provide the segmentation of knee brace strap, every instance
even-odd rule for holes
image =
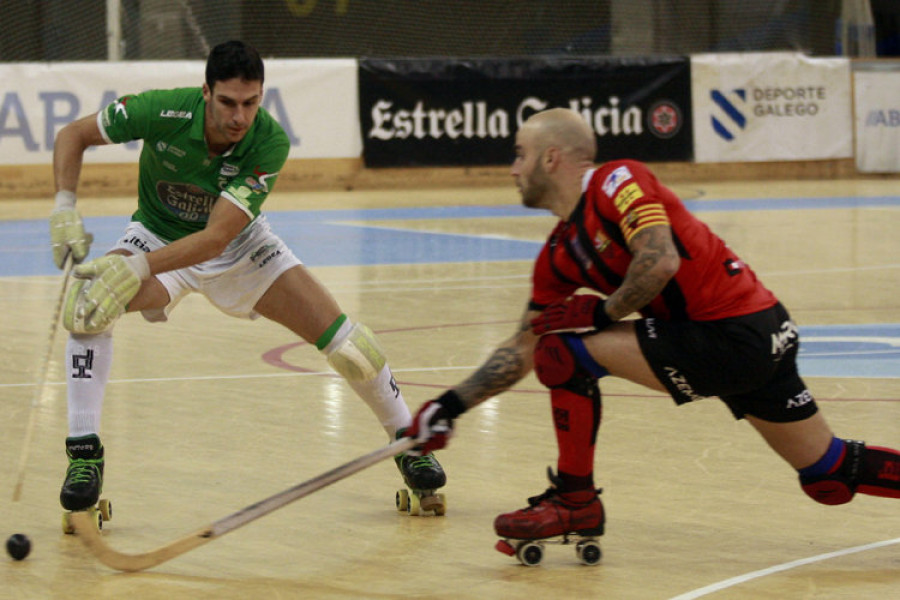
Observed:
[[[573,334],[549,334],[541,337],[534,351],[534,364],[537,377],[542,384],[550,388],[565,388],[582,394],[586,384],[590,387],[601,377],[607,375],[608,371],[593,360],[580,337]]]
[[[810,467],[800,470],[800,484],[805,493],[817,502],[827,505],[838,505],[850,502],[855,494],[859,481],[859,470],[865,450],[865,444],[859,441],[847,440],[842,440],[835,438],[825,456],[818,462]]]

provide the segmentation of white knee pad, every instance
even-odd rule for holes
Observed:
[[[327,354],[327,361],[335,370],[349,381],[354,382],[372,381],[378,376],[386,363],[386,356],[371,330],[363,324],[355,323],[346,338]]]

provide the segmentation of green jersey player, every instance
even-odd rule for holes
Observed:
[[[66,510],[89,510],[97,504],[102,487],[104,452],[98,435],[103,397],[111,366],[113,324],[123,313],[140,311],[148,321],[163,321],[186,293],[200,292],[226,314],[245,318],[266,317],[286,327],[309,343],[313,343],[371,408],[392,440],[410,424],[412,418],[371,330],[344,315],[334,298],[270,229],[261,208],[288,156],[289,140],[280,125],[262,107],[264,67],[257,51],[240,41],[229,41],[214,48],[208,57],[203,88],[156,90],[121,97],[96,114],[71,122],[58,133],[54,149],[56,206],[50,218],[53,253],[57,266],[85,261],[91,241],[74,204],[84,151],[90,146],[144,140],[139,165],[138,207],[123,235],[107,255],[76,266],[63,313],[63,324],[70,332],[66,350],[69,434],[65,442],[69,463],[60,501]],[[399,456],[397,462],[406,483],[415,490],[432,490],[444,485],[446,478],[436,459]]]

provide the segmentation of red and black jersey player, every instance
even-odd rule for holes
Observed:
[[[594,448],[602,413],[598,379],[611,374],[670,394],[677,404],[717,395],[738,419],[746,419],[778,454],[797,471],[803,491],[823,504],[845,504],[857,493],[900,498],[900,452],[835,437],[799,375],[796,363],[799,341],[797,327],[773,293],[763,286],[752,270],[640,162],[620,159],[595,167],[596,136],[576,112],[552,108],[529,118],[516,135],[516,157],[511,170],[525,206],[549,210],[560,219],[539,255],[534,269],[532,297],[518,329],[468,378],[420,408],[408,434],[417,439],[423,452],[445,446],[452,432],[453,420],[466,410],[511,387],[533,368],[540,382],[549,389],[559,451],[557,471],[547,492],[530,500],[530,507],[498,516],[494,524],[498,535],[520,539],[539,539],[572,532],[602,534],[605,516],[593,479]],[[635,312],[642,318],[621,320]]]

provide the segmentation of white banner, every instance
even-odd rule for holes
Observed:
[[[900,69],[891,71],[854,72],[854,79],[856,150],[856,167],[861,172],[881,173],[886,172],[900,172]]]
[[[119,96],[154,89],[201,86],[204,80],[205,61],[141,62],[9,63],[0,66],[0,165],[31,164],[51,164],[54,138],[60,128],[70,121],[97,111]],[[355,59],[310,59],[296,60],[268,59],[266,63],[263,106],[282,124],[291,139],[290,158],[349,158],[361,156],[362,146],[358,114],[357,69]],[[121,163],[137,162],[140,142],[93,148],[86,153],[85,162]]]
[[[852,156],[852,118],[849,59],[843,58],[811,58],[798,53],[729,53],[725,54],[699,54],[691,57],[691,67],[695,162],[739,162],[846,158]]]

